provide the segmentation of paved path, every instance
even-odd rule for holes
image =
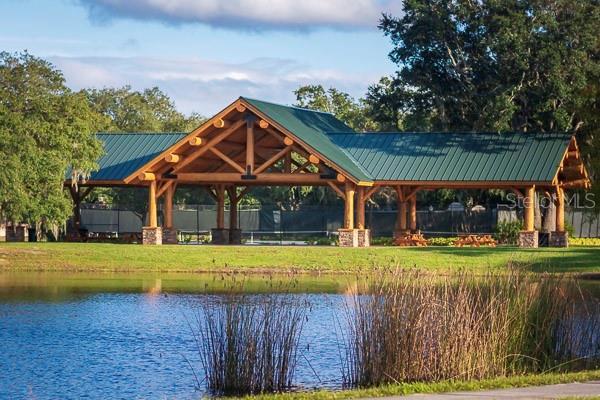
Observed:
[[[418,394],[406,396],[395,396],[378,398],[378,400],[403,400],[407,399],[422,400],[458,400],[462,399],[469,400],[512,399],[517,399],[521,400],[528,399],[557,399],[563,397],[582,396],[600,396],[600,381],[592,381],[588,382],[580,383],[561,384],[542,386],[536,386],[520,388],[502,389],[473,392],[458,392],[439,394]]]

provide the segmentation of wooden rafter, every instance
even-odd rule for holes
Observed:
[[[216,155],[225,162],[239,172],[243,174],[246,171],[241,166],[225,154],[222,152],[216,147],[213,147],[209,149],[212,153]]]
[[[287,154],[292,151],[292,146],[286,146],[285,148],[281,150],[263,163],[253,172],[256,174],[258,174],[264,171],[283,157]]]
[[[123,183],[128,184],[137,178],[140,171],[144,171],[152,168],[163,159],[165,153],[169,153],[173,152],[178,153],[183,147],[188,146],[194,147],[199,146],[204,142],[200,136],[206,133],[209,128],[213,128],[214,121],[227,115],[236,110],[239,112],[240,107],[243,107],[244,111],[246,109],[239,99],[234,102],[195,129],[181,140],[171,146],[162,153],[139,168],[123,180]]]
[[[172,186],[174,191],[178,183],[174,180],[167,180],[159,187],[156,194],[157,198],[159,198]]]
[[[339,197],[344,200],[346,199],[344,191],[339,188],[336,184],[332,182],[328,182],[328,186],[330,186],[338,196]]]
[[[233,124],[228,128],[221,132],[211,139],[208,142],[205,146],[201,146],[199,149],[188,155],[179,163],[174,167],[174,172],[180,171],[180,170],[194,161],[216,145],[223,140],[232,134],[246,123],[244,120],[239,120]]]
[[[374,186],[365,192],[365,201],[369,200],[374,193],[380,188],[376,186]]]

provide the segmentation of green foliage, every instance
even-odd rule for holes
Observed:
[[[575,230],[574,226],[568,221],[565,221],[565,230],[568,234],[569,238],[571,238],[575,237]]]
[[[499,243],[504,244],[509,244],[513,245],[517,244],[519,233],[522,229],[522,221],[505,221],[503,222],[499,222],[496,226],[494,236]]]
[[[366,103],[362,100],[357,101],[348,94],[340,91],[334,88],[324,89],[323,85],[307,85],[301,87],[294,91],[297,100],[296,106],[320,111],[329,112],[352,128],[359,131],[372,131],[378,129],[377,125],[367,114]]]
[[[599,61],[600,37],[597,30],[600,23],[600,3],[595,1],[559,0],[496,1],[476,2],[466,0],[406,0],[401,17],[383,15],[379,27],[391,40],[393,48],[388,57],[399,67],[395,74],[370,87],[365,100],[371,116],[382,127],[421,131],[568,131],[577,135],[593,182],[600,172],[600,65]],[[592,185],[592,190],[600,194],[600,185]]]
[[[577,246],[600,247],[600,238],[581,238],[569,237],[569,245],[576,246]]]
[[[141,91],[134,91],[129,85],[121,88],[87,89],[82,92],[96,111],[106,117],[103,125],[98,127],[98,131],[117,132],[190,132],[207,119],[195,113],[188,117],[177,111],[173,102],[168,96],[157,87],[152,88]]]
[[[458,239],[457,237],[435,237],[428,239],[428,244],[431,246],[454,246],[454,245]]]
[[[374,246],[392,246],[394,245],[392,237],[373,237],[371,240],[371,245]]]
[[[66,86],[62,74],[49,63],[28,53],[12,54],[4,52],[0,54],[0,186],[0,217],[15,221],[26,222],[63,223],[71,213],[71,203],[62,186],[68,169],[72,167],[72,176],[76,181],[81,177],[85,178],[96,166],[96,161],[101,153],[101,146],[92,133],[102,118],[90,108],[83,94],[71,92]]]

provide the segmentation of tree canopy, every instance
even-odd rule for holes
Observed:
[[[82,91],[89,101],[93,109],[100,114],[106,117],[104,124],[98,127],[98,131],[115,132],[190,132],[207,119],[196,113],[186,116],[177,110],[172,100],[157,87],[138,91],[133,90],[129,85],[119,88],[87,89]]]
[[[18,222],[63,222],[71,213],[71,203],[63,188],[65,175],[71,167],[75,179],[86,175],[96,167],[96,161],[101,153],[101,145],[93,136],[100,118],[90,107],[85,97],[80,93],[74,93],[66,87],[63,75],[49,63],[26,52],[18,54],[2,52],[0,56],[0,146],[2,153],[0,160],[0,212],[2,218]]]

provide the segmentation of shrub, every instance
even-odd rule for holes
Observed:
[[[569,245],[580,246],[600,246],[600,238],[579,238],[569,237]]]
[[[371,238],[371,245],[376,246],[392,246],[393,244],[393,238],[391,237],[373,237],[375,238]]]
[[[517,244],[519,233],[522,229],[522,221],[506,221],[504,222],[500,222],[496,225],[495,232],[494,236],[499,243],[504,244],[509,244],[513,245]]]
[[[454,237],[434,237],[429,239],[428,240],[428,244],[432,246],[454,246],[458,238]]]

